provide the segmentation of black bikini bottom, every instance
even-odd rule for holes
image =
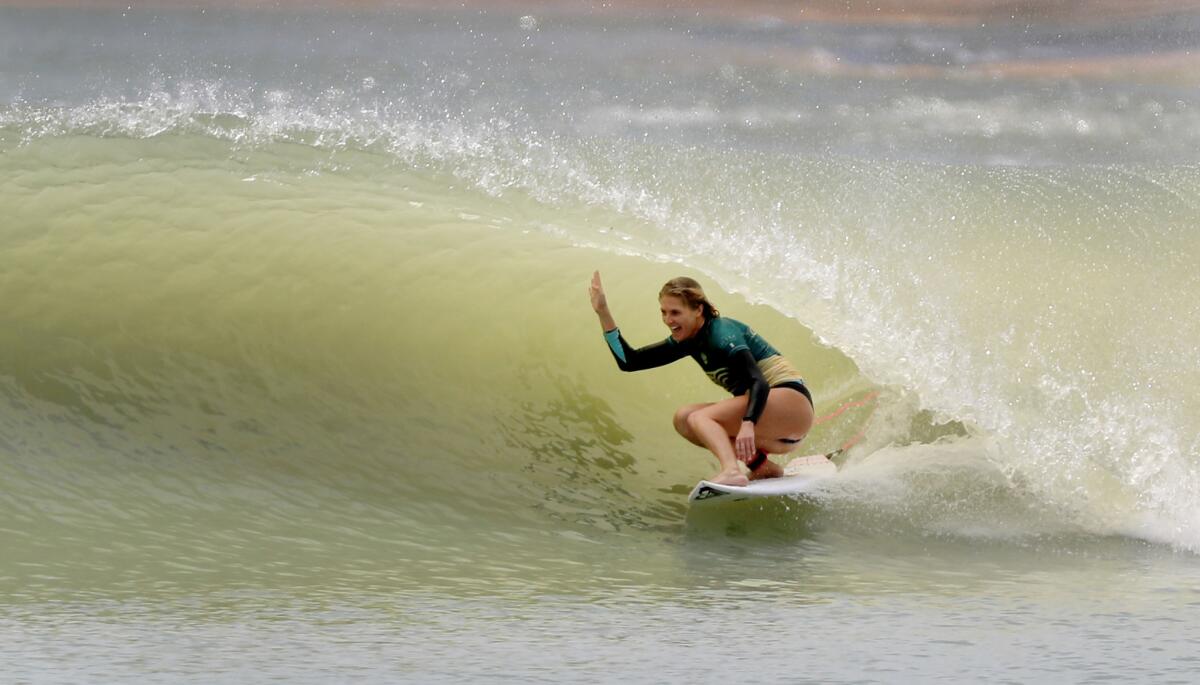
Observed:
[[[801,381],[785,381],[771,387],[780,388],[787,388],[795,390],[805,396],[808,400],[811,406],[815,406],[811,393],[804,383]]]

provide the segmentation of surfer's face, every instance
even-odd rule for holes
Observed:
[[[681,298],[675,296],[667,295],[660,298],[660,310],[664,324],[670,329],[672,338],[678,342],[688,339],[697,333],[704,324],[703,309],[699,306],[692,308]]]

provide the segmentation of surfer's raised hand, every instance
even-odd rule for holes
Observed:
[[[592,306],[599,318],[600,324],[602,328],[606,333],[616,329],[617,326],[609,310],[598,270],[594,272],[591,283],[589,287],[589,294]]]
[[[606,296],[601,281],[599,271],[594,271],[591,283],[589,287],[589,294],[593,310],[598,314],[608,311]]]

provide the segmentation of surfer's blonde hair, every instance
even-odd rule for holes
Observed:
[[[692,309],[701,308],[706,320],[711,320],[720,316],[719,312],[708,299],[699,283],[690,277],[683,276],[669,280],[660,290],[659,299],[668,296],[680,298]]]

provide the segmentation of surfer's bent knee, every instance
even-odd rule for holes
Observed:
[[[676,410],[676,414],[671,417],[671,422],[676,430],[685,439],[695,443],[696,439],[695,434],[691,432],[691,427],[688,422],[688,417],[696,413],[696,410],[702,408],[703,404],[685,404]]]
[[[685,438],[692,439],[694,434],[688,419],[695,413],[708,407],[712,403],[697,403],[693,404],[684,405],[677,409],[673,417],[673,424],[677,432]]]
[[[693,405],[686,405],[677,409],[673,417],[673,425],[676,431],[682,436],[687,437],[690,435],[690,429],[687,422],[687,419],[694,409]]]

